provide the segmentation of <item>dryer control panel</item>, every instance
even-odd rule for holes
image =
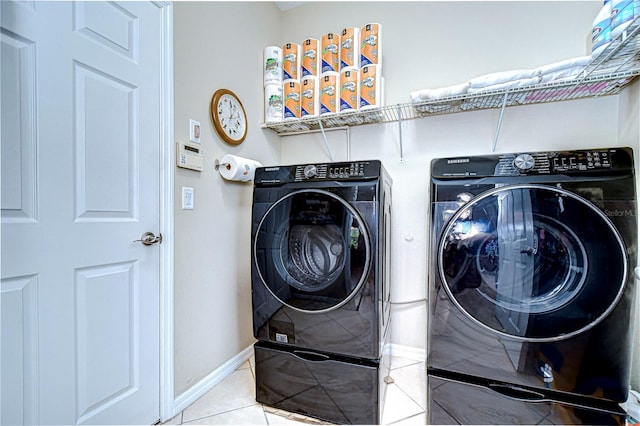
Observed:
[[[379,160],[371,160],[369,161],[360,161],[332,163],[308,164],[304,164],[288,166],[268,167],[257,168],[254,179],[255,185],[270,185],[294,182],[333,181],[350,181],[376,179],[381,176],[381,164]]]
[[[527,152],[466,157],[447,158],[437,159],[432,162],[432,177],[443,178],[496,177],[503,176],[528,176],[561,175],[571,176],[592,174],[597,175],[615,172],[627,173],[633,170],[633,158],[631,148],[606,148],[601,149],[543,152]]]
[[[366,177],[369,173],[369,162],[352,162],[348,163],[313,164],[303,165],[296,166],[295,177],[295,181],[300,181],[313,179],[320,180],[340,180],[356,178],[360,179]]]
[[[507,154],[500,156],[499,164],[496,170],[496,175],[513,175],[534,173],[543,174],[587,171],[599,169],[607,169],[612,167],[612,154],[607,150],[594,150],[590,151],[555,152],[533,153]]]

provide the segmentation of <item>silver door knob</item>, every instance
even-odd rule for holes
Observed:
[[[146,233],[142,234],[140,239],[132,241],[135,242],[142,242],[142,244],[147,246],[162,242],[162,236],[160,233],[157,237],[153,232],[144,232]]]

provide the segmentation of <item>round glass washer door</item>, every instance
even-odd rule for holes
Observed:
[[[262,282],[272,295],[283,304],[301,312],[320,313],[332,311],[349,302],[365,283],[371,260],[369,235],[364,222],[354,207],[334,193],[318,189],[296,190],[282,197],[269,208],[258,225],[253,249],[256,269]]]
[[[452,302],[472,321],[499,334],[520,340],[535,341],[551,341],[564,339],[586,331],[600,322],[613,310],[623,293],[628,270],[625,244],[612,222],[602,211],[589,201],[562,188],[531,184],[502,186],[482,193],[459,208],[446,224],[439,240],[438,267],[442,285]]]

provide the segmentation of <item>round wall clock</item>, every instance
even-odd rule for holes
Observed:
[[[239,145],[245,140],[247,132],[247,122],[246,113],[242,104],[238,97],[232,91],[225,89],[219,89],[214,93],[210,107],[210,114],[216,131],[221,138],[227,143],[233,145]]]

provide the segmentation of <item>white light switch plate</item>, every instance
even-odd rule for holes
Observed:
[[[194,188],[186,187],[182,187],[182,208],[183,210],[190,209],[194,209]]]
[[[198,143],[200,143],[200,137],[201,129],[200,122],[196,121],[197,120],[190,119],[189,121],[190,133],[190,141]]]

